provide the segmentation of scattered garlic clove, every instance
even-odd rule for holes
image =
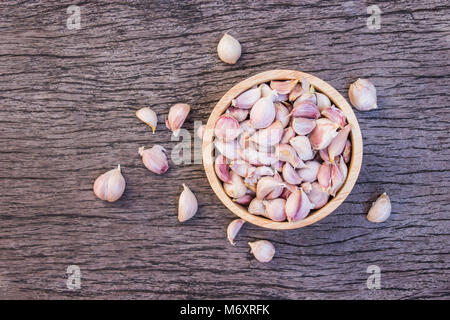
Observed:
[[[235,64],[241,55],[241,49],[242,51],[241,45],[238,40],[231,36],[225,33],[219,42],[217,49],[218,55],[220,59],[225,63],[230,64]]]
[[[157,174],[162,174],[167,171],[169,167],[167,157],[165,153],[166,149],[159,145],[155,145],[151,148],[146,150],[143,146],[138,149],[138,152],[141,157],[144,164],[146,168],[153,172]]]
[[[275,254],[275,248],[272,243],[266,240],[259,240],[257,241],[248,243],[251,249],[251,252],[258,261],[263,263],[270,262]]]
[[[329,120],[324,118],[319,118],[321,119],[316,120],[316,126],[309,136],[309,139],[312,147],[316,150],[320,150],[326,148],[331,142],[338,133],[336,131],[339,126],[335,123]]]
[[[308,197],[311,202],[314,206],[314,209],[319,209],[323,207],[327,202],[328,204],[329,196],[329,195],[326,189],[321,186],[318,182],[313,182],[311,185],[311,189],[307,194]]]
[[[278,199],[269,200],[263,201],[263,203],[265,207],[265,214],[263,215],[274,221],[279,222],[284,221],[286,220],[285,205],[286,201],[287,200],[278,198]]]
[[[280,141],[281,144],[288,144],[291,139],[297,135],[292,127],[288,127],[284,129],[283,135]]]
[[[336,123],[342,128],[346,125],[346,117],[343,111],[338,108],[334,106],[329,107],[331,108],[327,108],[321,111],[321,114],[326,118]]]
[[[245,109],[238,108],[234,107],[229,107],[227,110],[227,114],[231,115],[234,118],[239,122],[245,121],[249,113],[249,110]]]
[[[293,102],[304,93],[304,91],[302,87],[298,82],[291,91],[289,95],[288,101]]]
[[[262,129],[258,131],[252,136],[250,140],[256,143],[261,146],[272,146],[279,143],[281,139],[284,132],[284,128],[281,122],[279,121],[275,121],[268,127],[264,129]]]
[[[156,129],[157,123],[157,116],[155,112],[151,109],[148,107],[144,107],[136,111],[136,114],[137,118],[151,127],[153,134],[154,134]]]
[[[228,166],[226,157],[222,155],[218,155],[216,159],[214,165],[215,172],[218,178],[222,181],[226,183],[231,183],[231,177]]]
[[[256,167],[253,166],[243,160],[235,160],[237,161],[232,161],[230,165],[230,169],[240,176],[245,178],[246,177],[256,171]]]
[[[281,103],[275,103],[276,115],[275,119],[278,121],[280,121],[283,127],[284,128],[288,126],[290,121],[290,113],[287,107]]]
[[[245,195],[247,191],[247,187],[244,183],[242,177],[241,177],[233,171],[231,171],[231,182],[229,183],[224,183],[223,186],[224,190],[227,194],[229,196],[232,198],[239,198]]]
[[[296,136],[289,141],[290,145],[294,148],[298,155],[300,159],[304,161],[306,160],[310,160],[314,158],[314,154],[309,140],[308,137],[304,136]]]
[[[279,181],[275,178],[271,176],[262,176],[257,183],[256,194],[256,198],[260,200],[264,199],[265,197],[277,188],[282,187],[286,186],[285,185],[284,183]]]
[[[191,191],[187,185],[183,184],[184,189],[181,194],[179,198],[178,214],[178,218],[179,222],[184,222],[188,220],[194,216],[197,211],[198,207],[197,199],[196,198],[192,191]]]
[[[293,222],[298,221],[304,219],[308,215],[310,211],[314,206],[310,201],[308,197],[305,192],[301,189],[297,189],[296,191],[292,192],[286,201],[286,214],[288,222]]]
[[[353,127],[349,124],[339,131],[335,138],[332,141],[328,147],[328,156],[331,162],[334,162],[334,158],[342,153],[345,147],[347,140],[349,134],[352,128]]]
[[[237,140],[235,140],[228,142],[223,141],[219,139],[215,139],[214,144],[218,151],[228,159],[231,160],[236,160],[240,158],[239,154],[240,150]]]
[[[331,102],[327,95],[317,92],[315,93],[316,99],[316,104],[318,108],[321,112],[331,107]]]
[[[235,99],[232,100],[232,106],[242,109],[250,109],[261,97],[261,88],[257,87],[258,88],[253,88],[246,91],[241,94]]]
[[[255,103],[250,112],[250,117],[251,125],[256,129],[260,129],[265,128],[271,125],[275,118],[276,113],[275,108],[273,101],[272,96],[268,96],[260,99]]]
[[[292,120],[291,127],[293,128],[294,132],[298,134],[299,135],[306,135],[313,131],[315,129],[316,125],[316,120],[312,119],[295,117]]]
[[[346,145],[345,145],[343,153],[342,153],[345,163],[349,163],[351,155],[351,144],[350,140],[347,140]]]
[[[170,108],[169,113],[166,119],[166,127],[173,132],[173,134],[176,138],[179,134],[179,131],[186,119],[190,111],[190,106],[187,104],[181,103],[177,103]]]
[[[240,127],[239,123],[235,118],[230,115],[225,114],[219,117],[216,122],[214,132],[217,137],[218,138],[224,141],[231,141],[238,137],[240,133]]]
[[[366,111],[378,108],[377,107],[377,100],[376,89],[370,80],[366,79],[359,79],[352,84],[351,83],[348,94],[351,102],[353,106],[357,109],[361,111]]]
[[[227,237],[229,241],[232,245],[235,245],[234,240],[241,228],[245,222],[243,219],[235,219],[228,225],[227,230]]]
[[[320,113],[315,104],[310,101],[301,101],[297,103],[298,99],[294,104],[293,109],[290,114],[294,117],[298,117],[312,119],[317,119],[320,117]]]
[[[255,215],[264,215],[265,211],[265,208],[262,200],[255,198],[250,202],[250,203],[248,207],[248,212]]]
[[[290,163],[294,168],[303,168],[306,166],[303,162],[298,156],[294,148],[287,144],[280,144],[276,146],[275,151],[275,156],[276,156],[278,160]]]
[[[274,80],[270,82],[270,85],[271,89],[276,90],[278,94],[282,95],[289,94],[294,87],[298,82],[298,80],[290,80],[282,81]]]
[[[387,194],[383,193],[372,205],[367,215],[367,219],[371,222],[376,223],[380,223],[386,221],[389,217],[391,213],[391,203],[389,198]]]
[[[235,199],[233,199],[233,201],[241,205],[248,206],[254,198],[252,195],[248,194],[245,195],[239,198]]]
[[[302,181],[309,182],[313,182],[318,179],[317,178],[318,172],[321,165],[318,161],[317,161],[311,160],[313,161],[307,161],[305,162],[306,168],[304,168],[297,170],[297,172]]]
[[[206,126],[204,125],[200,125],[202,126],[198,127],[197,131],[197,135],[202,141],[203,139],[205,128]]]
[[[124,178],[121,173],[120,163],[118,167],[105,173],[104,173],[97,178],[94,183],[93,188],[94,193],[99,199],[110,202],[114,202],[118,200],[122,195],[125,189],[126,183]]]
[[[290,163],[286,162],[283,167],[282,174],[284,181],[285,181],[290,184],[297,185],[301,183],[302,181],[301,177],[300,177],[296,171],[292,166]]]

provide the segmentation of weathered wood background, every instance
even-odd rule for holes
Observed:
[[[449,90],[450,6],[447,1],[55,1],[0,1],[0,298],[180,298],[367,299],[450,298],[450,195],[450,115]],[[184,127],[193,132],[195,120],[205,122],[212,107],[229,88],[252,74],[276,68],[295,69],[311,73],[327,81],[346,97],[349,84],[359,77],[370,77],[378,88],[379,110],[357,114],[364,137],[364,160],[359,180],[349,198],[335,213],[315,225],[293,231],[277,232],[246,225],[239,235],[236,248],[227,243],[224,230],[233,217],[211,191],[201,164],[172,165],[164,176],[156,176],[144,168],[137,153],[138,146],[159,143],[171,151],[176,144],[162,122],[171,104],[187,101],[194,108]],[[95,177],[121,163],[128,187],[122,199],[112,205],[96,199],[91,189]],[[216,55],[216,46],[223,32],[229,32],[243,43],[243,54],[237,65],[221,64]],[[184,224],[177,223],[177,198],[186,182],[197,195],[201,206],[195,218]],[[394,212],[386,224],[371,224],[364,218],[372,200],[385,190],[391,197]],[[264,238],[273,241],[277,249],[276,257],[270,264],[258,264],[249,253],[247,241]],[[134,111],[145,104],[158,112],[160,123],[155,136],[135,118]],[[66,287],[66,269],[70,264],[81,267],[81,289],[72,291]],[[370,31],[366,25],[367,6],[377,3],[381,10],[381,29]],[[70,30],[66,27],[67,7],[74,4],[81,7],[81,30]],[[366,268],[372,264],[381,267],[381,290],[368,290]]]

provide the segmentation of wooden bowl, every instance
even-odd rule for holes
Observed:
[[[202,146],[203,162],[207,177],[212,188],[216,194],[226,207],[239,217],[249,222],[262,227],[279,230],[294,229],[306,226],[316,222],[324,218],[330,214],[344,201],[351,191],[358,177],[362,162],[363,146],[360,128],[355,115],[350,105],[338,91],[324,81],[316,77],[309,74],[297,71],[287,70],[273,70],[260,73],[245,80],[232,87],[220,100],[212,111],[205,128]],[[275,222],[267,218],[250,214],[246,208],[232,201],[229,196],[225,193],[221,182],[216,175],[214,168],[214,128],[216,121],[226,110],[230,105],[232,100],[240,94],[256,85],[274,80],[281,80],[300,79],[304,77],[309,80],[316,90],[326,94],[334,104],[344,112],[348,121],[352,126],[350,137],[352,144],[352,151],[350,164],[348,170],[348,174],[345,182],[337,194],[323,207],[311,213],[305,219],[293,222]]]

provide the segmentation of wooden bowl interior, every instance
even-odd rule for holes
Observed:
[[[355,115],[351,107],[345,99],[334,88],[324,81],[316,77],[309,74],[297,71],[287,70],[272,70],[255,75],[239,83],[230,89],[219,101],[212,111],[205,128],[202,146],[203,161],[206,174],[212,188],[216,194],[226,207],[239,217],[249,222],[262,227],[278,230],[294,229],[306,226],[316,222],[322,219],[330,214],[344,201],[351,191],[358,177],[362,162],[362,153],[363,149],[361,131]],[[350,137],[352,144],[352,149],[351,160],[348,169],[348,174],[345,182],[337,194],[323,207],[318,210],[314,211],[304,219],[296,222],[275,222],[264,217],[254,215],[249,213],[246,208],[232,201],[225,192],[221,182],[217,177],[214,170],[214,126],[216,121],[226,110],[230,105],[232,100],[240,94],[256,85],[273,80],[281,80],[300,79],[305,77],[314,87],[318,91],[327,95],[333,103],[345,113],[347,120],[352,126]]]

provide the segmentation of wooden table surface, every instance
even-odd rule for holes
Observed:
[[[367,6],[376,2],[352,1],[48,1],[1,1],[0,12],[0,298],[52,298],[235,299],[411,299],[450,299],[450,193],[450,115],[449,93],[450,4],[446,1],[376,1],[382,12],[380,30],[367,28]],[[205,123],[214,105],[231,86],[250,76],[270,69],[292,69],[311,73],[330,83],[347,98],[348,86],[359,77],[371,78],[378,90],[379,110],[356,113],[364,137],[364,164],[354,190],[336,212],[318,223],[298,230],[276,232],[246,224],[238,236],[236,248],[226,243],[226,225],[235,217],[221,204],[209,186],[201,163],[172,165],[164,176],[156,176],[144,168],[136,150],[142,145],[162,144],[171,152],[178,143],[162,123],[171,105],[180,101],[192,104],[192,111],[184,127],[193,133],[195,120]],[[128,185],[123,198],[112,204],[95,199],[92,189],[94,178],[120,163]],[[225,31],[241,41],[244,53],[236,65],[225,65],[216,56],[216,45]],[[177,220],[177,198],[186,182],[198,197],[200,208],[195,218],[181,225]],[[372,201],[385,190],[391,197],[393,212],[389,220],[381,224],[369,224],[365,215]],[[247,241],[269,239],[276,245],[276,258],[269,264],[258,263],[249,252]],[[160,123],[154,136],[133,114],[144,104],[158,112]],[[66,285],[68,265],[77,265],[81,270],[81,289],[69,290]],[[381,268],[381,290],[369,290],[366,284],[371,264]],[[67,29],[68,5],[80,6],[81,29]]]

